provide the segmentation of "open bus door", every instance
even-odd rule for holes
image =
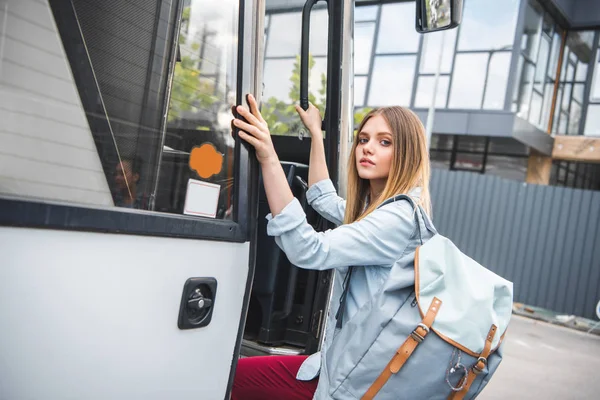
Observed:
[[[256,48],[261,0],[1,0],[0,5],[0,377],[0,399],[161,399],[174,398],[227,399],[240,346],[254,265],[251,243],[255,230],[258,175],[255,157],[230,136],[231,105],[242,103],[242,93],[255,92]]]
[[[321,64],[317,71],[326,73],[325,98],[320,101],[325,108],[323,125],[326,159],[331,180],[341,196],[345,198],[346,165],[354,136],[353,61],[354,0],[299,0],[286,2],[287,9],[279,2],[267,0],[268,21],[265,57],[271,57],[272,61],[293,57],[300,50],[299,67],[300,79],[297,98],[306,110],[310,93],[317,94],[318,88],[308,88],[309,81],[314,84],[317,80],[309,77],[310,64],[318,59]],[[312,271],[299,269],[290,263],[271,237],[267,237],[264,217],[269,211],[263,188],[259,184],[259,219],[255,276],[242,349],[244,356],[310,354],[319,350],[322,344],[326,318],[329,308],[331,288],[336,278],[334,271]],[[288,117],[290,129],[282,135],[272,134],[272,139],[295,197],[299,199],[307,215],[307,221],[317,230],[332,229],[333,225],[317,215],[305,201],[311,138],[302,134],[302,127],[298,117]],[[462,0],[416,0],[415,5],[415,29],[421,33],[454,28],[461,22]],[[282,50],[282,41],[277,41],[273,51],[269,48],[273,36],[281,35],[284,29],[287,34],[301,32],[301,37],[286,37],[285,41],[289,48]],[[277,91],[266,83],[265,91],[272,93]],[[300,26],[291,26],[294,20]]]

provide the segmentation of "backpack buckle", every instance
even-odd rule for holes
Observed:
[[[487,364],[487,359],[483,357],[479,357],[476,362],[472,368],[473,372],[477,375],[481,373],[486,366]],[[481,367],[480,365],[479,367],[480,363],[484,364]]]
[[[419,323],[416,328],[412,331],[411,335],[413,339],[419,343],[421,343],[429,332],[430,331],[428,327],[424,324],[423,323]],[[425,335],[422,335],[417,332],[417,328],[421,328],[425,331]]]

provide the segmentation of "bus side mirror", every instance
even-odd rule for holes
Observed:
[[[460,24],[462,17],[463,0],[416,0],[416,30],[420,33],[426,33],[455,28]]]

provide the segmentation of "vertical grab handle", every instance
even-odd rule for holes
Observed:
[[[310,20],[312,8],[319,0],[307,0],[303,8],[302,17],[302,27],[300,69],[300,105],[302,109],[307,110],[309,105],[308,76],[309,70],[309,52],[310,30]]]

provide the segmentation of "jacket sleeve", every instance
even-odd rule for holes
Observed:
[[[416,232],[412,207],[406,202],[398,202],[389,204],[374,211],[362,220],[323,232],[316,232],[306,221],[305,215],[298,200],[294,199],[275,217],[268,215],[267,234],[275,237],[276,243],[286,254],[292,264],[305,269],[322,270],[352,266],[379,265],[391,265],[403,254],[411,238]]]
[[[343,223],[347,201],[337,195],[334,185],[330,179],[325,179],[313,184],[308,190],[306,194],[308,203],[323,217],[329,221],[337,225],[341,225]]]

